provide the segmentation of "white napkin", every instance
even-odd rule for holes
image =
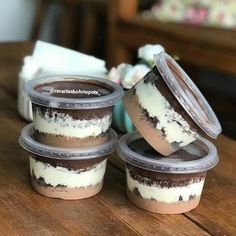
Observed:
[[[33,79],[37,77],[43,76],[54,75],[86,75],[100,77],[104,77],[107,72],[105,65],[105,61],[98,59],[93,56],[88,55],[69,49],[41,41],[37,41],[32,55],[25,57],[23,66],[19,75],[18,92],[18,110],[21,115],[26,119],[30,121],[32,120],[32,112],[31,103],[24,93],[24,85],[27,80]]]

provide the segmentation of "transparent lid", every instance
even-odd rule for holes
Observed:
[[[21,134],[19,138],[19,143],[24,149],[33,154],[41,156],[55,159],[72,160],[82,160],[96,158],[100,157],[105,156],[111,153],[116,149],[117,143],[117,136],[114,130],[111,129],[110,132],[108,141],[100,145],[95,146],[86,148],[66,148],[54,147],[40,143],[34,140],[33,136],[34,134],[34,128],[32,123],[23,128],[21,132]]]
[[[121,159],[125,160],[124,161],[140,168],[158,172],[169,173],[180,173],[178,174],[203,172],[212,168],[218,163],[219,159],[217,153],[216,147],[209,141],[203,138],[200,138],[192,143],[186,146],[172,154],[167,157],[160,154],[151,147],[141,135],[138,131],[131,133],[127,134],[121,137],[117,151]]]
[[[156,66],[163,78],[165,82],[175,97],[183,108],[188,114],[195,122],[206,134],[212,138],[216,138],[222,132],[221,126],[215,114],[206,100],[195,84],[192,81],[189,77],[170,55],[164,52],[154,55],[154,58]]]
[[[121,99],[122,95],[122,90],[121,86],[109,80],[90,76],[72,76],[74,75],[67,76],[63,76],[51,76],[38,78],[28,81],[25,85],[25,89],[31,101],[36,104],[48,107],[58,108],[65,109],[89,109],[107,107],[113,106],[115,104]]]

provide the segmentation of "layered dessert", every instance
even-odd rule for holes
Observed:
[[[79,110],[71,110],[52,108],[42,106],[33,104],[33,120],[35,131],[35,137],[37,141],[50,145],[60,147],[87,147],[101,144],[107,140],[110,127],[111,126],[112,112],[113,107],[101,108],[97,109]]]
[[[132,166],[128,164],[126,169],[127,181],[127,195],[131,202],[132,202],[139,207],[148,211],[166,214],[173,214],[186,212],[196,208],[199,203],[205,179],[205,172],[202,172],[194,174],[181,174],[183,175],[173,174],[161,173],[149,171]]]
[[[35,139],[40,142],[49,145],[59,147],[88,147],[98,145],[105,142],[108,138],[112,117],[112,112],[114,104],[121,98],[121,90],[118,85],[110,81],[88,77],[50,77],[48,78],[34,81],[27,85],[26,89],[31,99],[33,107],[33,120],[35,131]]]
[[[174,152],[180,147],[187,145],[197,139],[197,129],[196,125],[188,115],[181,107],[163,80],[160,74],[156,68],[153,68],[148,74],[129,91],[125,95],[123,99],[125,107],[134,124],[139,131],[153,147],[163,155],[168,155]]]
[[[111,129],[109,132],[109,138],[104,144],[86,148],[67,148],[55,147],[43,144],[35,140],[34,135],[34,128],[32,123],[22,129],[19,141],[20,144],[28,153],[27,157],[29,157],[31,182],[34,189],[41,194],[48,197],[64,199],[68,200],[88,198],[100,192],[103,186],[104,175],[105,175],[107,161],[109,154],[115,150],[117,142],[117,137],[115,132]]]
[[[127,197],[135,205],[140,208],[153,212],[165,214],[177,214],[187,212],[197,207],[201,197],[206,175],[206,171],[214,167],[218,162],[218,158],[216,149],[214,145],[205,139],[201,138],[186,146],[180,149],[173,154],[167,157],[160,154],[148,144],[148,143],[137,131],[124,136],[119,140],[118,154],[126,163]]]
[[[143,136],[155,150],[166,156],[187,145],[197,139],[199,135],[204,132],[215,139],[221,131],[221,127],[214,113],[211,109],[209,105],[200,92],[187,75],[181,70],[179,66],[168,57],[166,64],[161,67],[160,64],[164,59],[160,61],[160,63],[153,67],[152,71],[146,74],[142,80],[141,80],[127,92],[123,98],[123,101],[126,109],[135,126]]]
[[[70,200],[77,199],[87,198],[96,194],[102,189],[104,176],[106,168],[107,158],[103,157],[89,160],[62,160],[47,158],[40,156],[35,155],[31,155],[29,159],[30,165],[31,182],[34,189],[41,194],[48,197],[66,199]]]

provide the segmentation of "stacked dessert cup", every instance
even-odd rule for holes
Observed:
[[[123,100],[126,109],[134,124],[139,132],[130,133],[122,137],[119,142],[118,151],[119,156],[126,162],[127,192],[128,199],[137,206],[152,212],[168,214],[176,214],[186,212],[195,208],[199,203],[206,175],[206,171],[214,167],[218,162],[218,158],[217,151],[214,145],[202,136],[208,136],[215,139],[221,132],[221,127],[219,121],[206,100],[196,86],[175,60],[164,51],[154,56],[155,61],[155,65],[150,72],[124,95]]]
[[[80,199],[89,197],[98,193],[102,188],[108,155],[115,150],[117,142],[116,133],[110,128],[112,115],[113,106],[120,100],[122,91],[120,86],[108,80],[93,77],[79,76],[52,76],[32,80],[26,83],[25,90],[32,103],[33,113],[33,122],[22,129],[21,135],[19,139],[20,144],[29,154],[31,181],[33,188],[39,193],[49,197],[65,199]]]

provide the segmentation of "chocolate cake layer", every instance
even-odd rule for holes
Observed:
[[[205,179],[206,172],[193,173],[185,174],[177,174],[161,173],[143,169],[136,167],[133,166],[127,163],[126,163],[130,176],[135,180],[136,180],[140,183],[150,186],[153,185],[158,185],[162,187],[166,187],[168,188],[175,187],[179,187],[186,186],[190,183],[194,183],[199,182]]]
[[[85,138],[67,137],[69,136],[60,135],[56,135],[43,133],[36,130],[34,134],[34,137],[36,141],[52,146],[57,147],[79,148],[88,147],[99,145],[107,141],[109,137],[109,131],[108,131],[97,136],[90,136]]]
[[[94,186],[84,187],[76,188],[60,187],[53,187],[47,186],[47,187],[40,185],[34,180],[32,180],[32,186],[35,190],[37,192],[45,196],[53,198],[57,198],[67,200],[74,200],[86,198],[93,196],[100,192],[103,186],[103,181],[98,184]]]
[[[113,107],[100,108],[94,109],[81,109],[75,110],[69,109],[65,109],[51,108],[38,105],[33,103],[32,105],[34,117],[36,112],[42,117],[44,117],[46,113],[48,115],[46,116],[53,117],[53,113],[58,113],[58,116],[62,117],[64,116],[65,117],[68,115],[72,117],[73,119],[77,120],[81,120],[86,119],[84,120],[100,119],[107,115],[111,115],[112,113]]]
[[[164,214],[178,214],[190,211],[198,206],[201,197],[197,197],[188,201],[181,201],[173,203],[167,203],[159,201],[141,198],[139,197],[134,193],[127,189],[127,196],[130,201],[135,205],[140,208],[152,212]]]
[[[130,91],[126,93],[126,94],[123,98],[124,103],[127,111],[129,115],[136,127],[139,131],[147,140],[154,148],[164,155],[168,155],[174,152],[177,148],[169,143],[165,138],[163,135],[162,131],[155,128],[154,127],[153,123],[148,119],[147,120],[147,116],[143,114],[143,110],[139,104],[137,95],[134,95],[132,91]]]
[[[54,167],[63,167],[69,169],[67,170],[72,170],[76,171],[82,169],[85,171],[93,168],[94,166],[95,165],[101,162],[107,158],[107,157],[94,158],[90,159],[76,160],[66,160],[49,158],[31,154],[32,158],[33,158],[37,161],[39,161],[46,164],[49,164]]]
[[[208,151],[203,147],[199,145],[197,146],[198,148],[197,149],[193,149],[194,145],[195,143],[190,144],[190,146],[185,147],[178,150],[173,154],[167,157],[164,157],[160,154],[153,148],[148,143],[144,138],[140,138],[140,139],[135,140],[128,145],[131,150],[139,154],[148,158],[150,158],[153,160],[160,160],[164,158],[169,158],[177,160],[183,162],[198,160],[204,157],[208,154]]]

